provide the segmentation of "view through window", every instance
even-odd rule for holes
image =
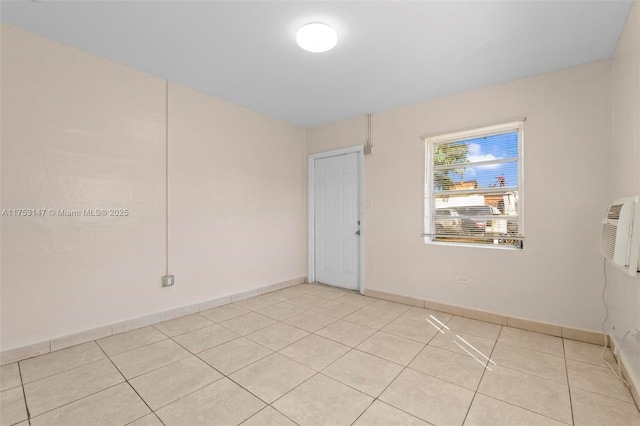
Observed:
[[[424,234],[426,243],[441,242],[479,245],[489,245],[522,248],[524,240],[522,170],[522,139],[523,121],[518,121],[500,125],[424,138],[426,155]]]

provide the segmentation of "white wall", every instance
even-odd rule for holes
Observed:
[[[62,209],[127,208],[129,217],[1,217],[1,347],[3,351],[88,329],[204,301],[305,275],[305,191],[304,131],[294,127],[175,85],[170,86],[169,150],[170,216],[170,273],[176,274],[176,287],[160,288],[161,278],[165,272],[165,151],[165,81],[6,25],[1,25],[1,143],[2,209],[33,208]]]
[[[378,113],[373,116],[373,154],[365,157],[365,288],[576,328],[598,330],[604,314],[600,297],[602,286],[601,258],[598,252],[599,233],[602,209],[608,201],[611,169],[610,130],[610,61],[605,61]],[[420,136],[508,121],[526,115],[524,139],[526,241],[524,251],[425,245],[422,238],[424,146]],[[365,116],[308,129],[307,146],[310,153],[363,143],[365,139]],[[456,274],[468,275],[471,284],[456,284]]]
[[[640,4],[637,0],[632,8],[623,33],[616,50],[613,60],[613,119],[612,132],[613,154],[612,180],[613,188],[610,201],[622,197],[640,194]],[[610,325],[616,327],[611,331],[619,345],[624,334],[631,329],[640,330],[640,276],[633,278],[625,275],[614,268],[609,268],[609,276],[612,282],[611,290],[608,295],[608,299],[612,306],[612,313]],[[633,338],[627,337],[622,348],[622,356],[638,390],[640,388],[640,337]]]

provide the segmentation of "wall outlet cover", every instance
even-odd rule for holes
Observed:
[[[175,279],[173,275],[167,275],[163,277],[163,284],[162,282],[163,287],[166,287],[173,286],[175,282]]]

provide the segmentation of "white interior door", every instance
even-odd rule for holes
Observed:
[[[314,164],[315,250],[316,281],[323,283],[350,289],[358,290],[360,225],[359,221],[358,152],[315,159]]]

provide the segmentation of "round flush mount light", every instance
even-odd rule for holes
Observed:
[[[296,37],[297,44],[303,49],[310,52],[317,53],[325,52],[332,49],[337,44],[337,33],[333,28],[326,24],[318,22],[314,22],[305,25],[298,30]]]

